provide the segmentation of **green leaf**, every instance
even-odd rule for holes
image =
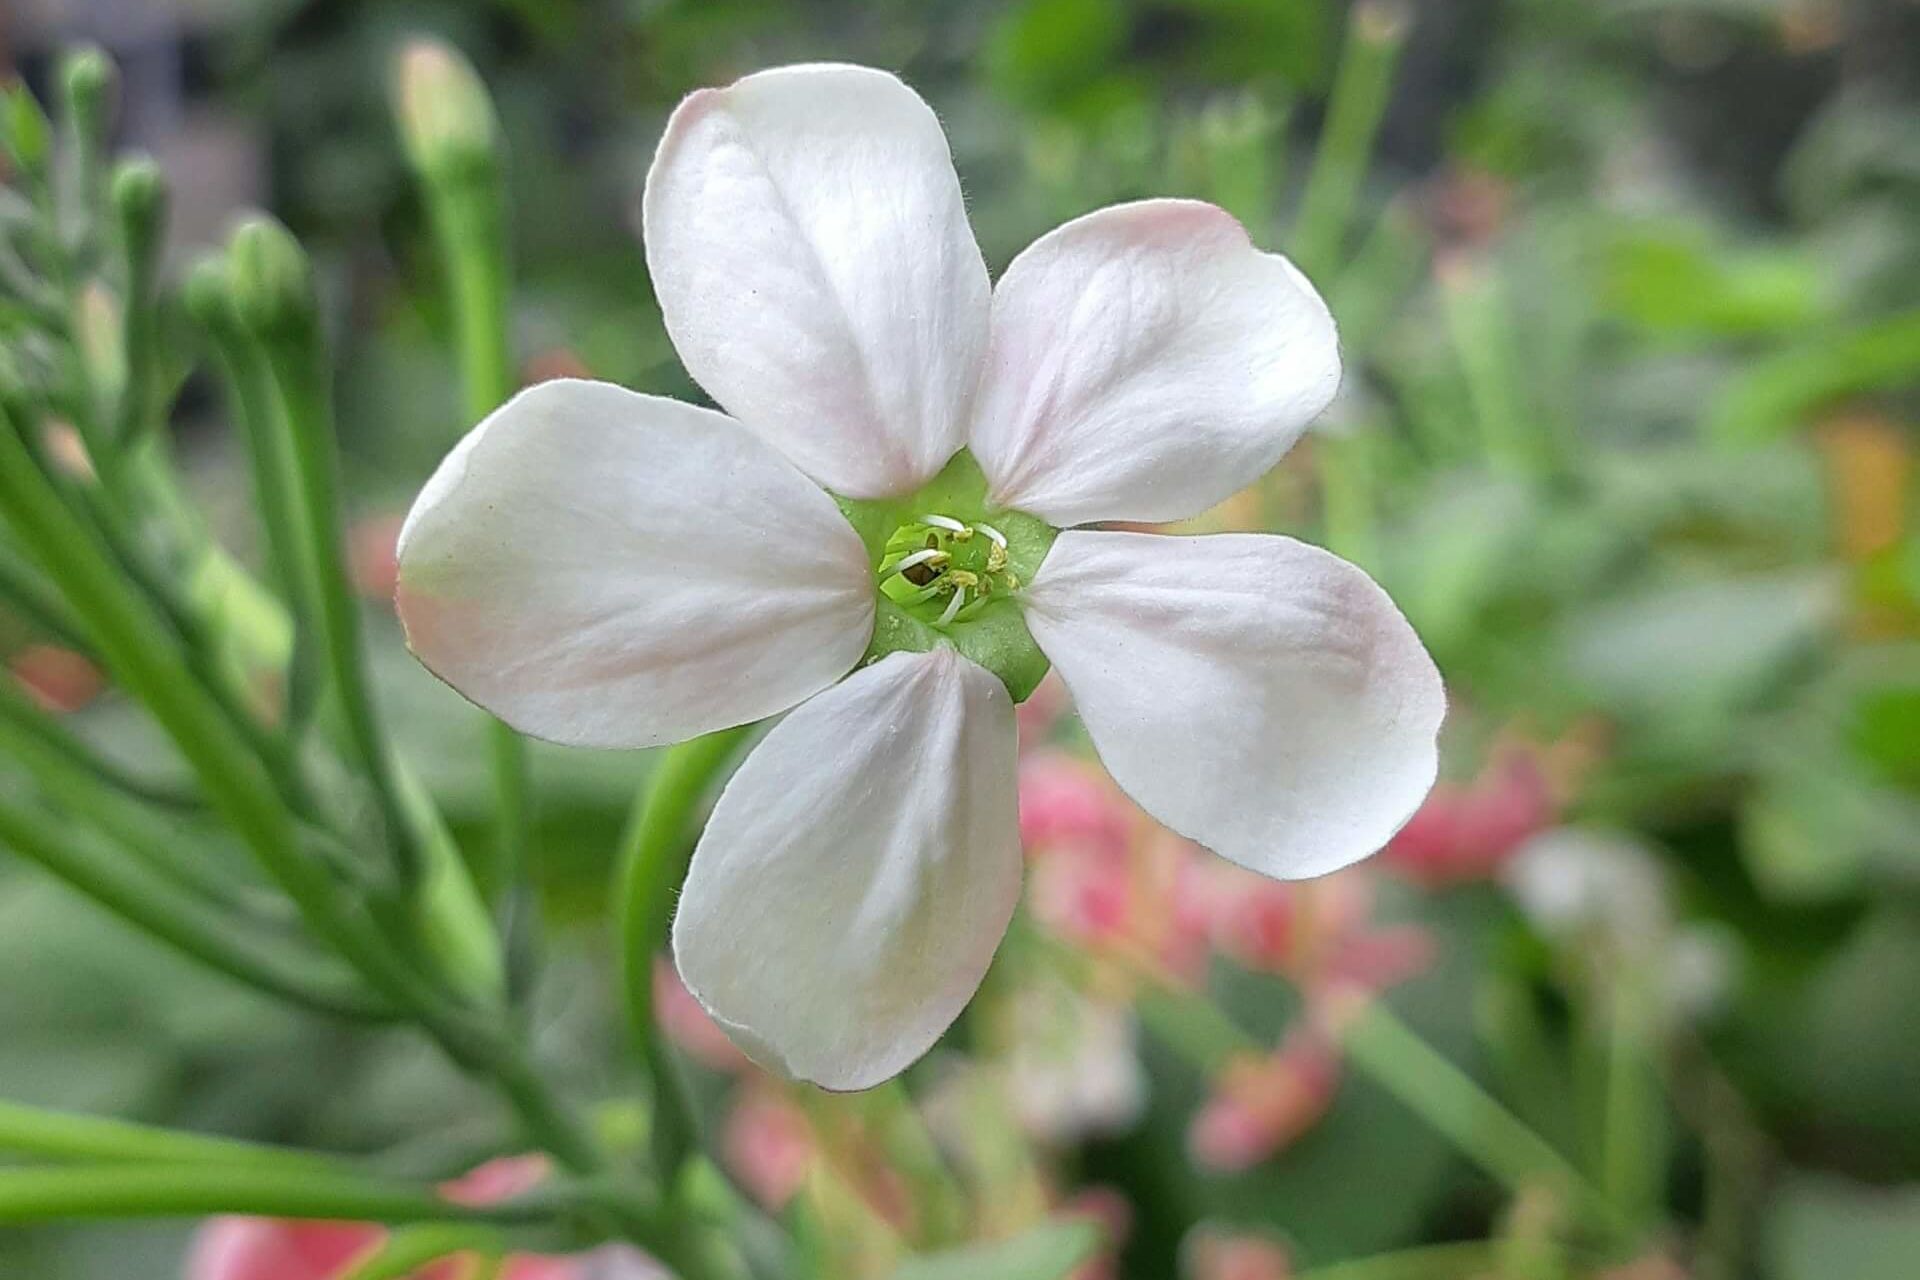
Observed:
[[[923,1255],[908,1260],[895,1271],[891,1280],[1062,1280],[1091,1256],[1100,1241],[1097,1228],[1088,1222],[1058,1222],[1045,1224],[1010,1240]]]

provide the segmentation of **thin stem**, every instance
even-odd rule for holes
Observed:
[[[344,562],[338,501],[330,371],[315,317],[308,313],[289,324],[258,335],[277,391],[283,427],[290,442],[300,500],[302,570],[312,587],[323,651],[354,755],[374,789],[403,881],[411,883],[422,871],[418,842],[403,808],[393,760],[380,729],[365,665],[358,611]]]
[[[1341,1037],[1348,1060],[1414,1111],[1484,1171],[1515,1191],[1546,1185],[1568,1198],[1574,1208],[1610,1236],[1625,1233],[1620,1211],[1562,1155],[1483,1090],[1472,1078],[1438,1053],[1376,999],[1358,1008]]]
[[[58,718],[36,704],[9,681],[0,678],[0,733],[16,743],[32,739],[45,757],[57,762],[63,773],[75,780],[85,779],[124,796],[175,810],[189,810],[200,806],[197,796],[137,777],[116,762],[100,754]]]
[[[349,1171],[332,1158],[317,1153],[36,1107],[0,1100],[0,1149],[12,1155],[57,1161],[210,1165],[233,1169],[248,1167],[343,1174]]]
[[[285,435],[277,429],[273,384],[263,356],[244,336],[215,270],[206,280],[197,280],[189,296],[196,316],[211,337],[229,393],[232,416],[245,443],[262,532],[273,577],[286,601],[294,632],[292,660],[289,665],[286,723],[295,735],[311,714],[320,682],[312,640],[317,590],[309,579],[300,537],[304,521],[295,467]]]
[[[1307,273],[1331,273],[1341,262],[1358,190],[1371,160],[1375,137],[1392,89],[1398,58],[1412,23],[1407,7],[1396,0],[1360,0],[1351,12],[1345,46],[1330,97],[1325,125],[1302,199],[1294,240],[1295,256]]]
[[[390,1015],[390,1007],[370,999],[346,973],[315,960],[285,951],[249,934],[231,918],[211,910],[128,860],[97,851],[68,828],[27,808],[10,803],[0,804],[0,842],[136,927],[206,965],[271,995],[330,1015],[355,1018],[379,1018]]]
[[[1477,426],[1483,455],[1494,466],[1521,476],[1541,474],[1547,467],[1543,441],[1529,421],[1514,343],[1514,329],[1499,276],[1491,264],[1469,264],[1463,261],[1442,261],[1438,281],[1443,308]]]
[[[688,831],[691,816],[713,779],[751,729],[745,726],[713,733],[673,747],[662,755],[623,840],[617,893],[624,996],[630,1039],[653,1075],[655,1092],[654,1149],[661,1176],[670,1183],[697,1142],[697,1121],[681,1087],[678,1068],[654,1024],[652,989],[654,960],[666,942],[674,898],[686,874],[692,846]]]
[[[22,1225],[48,1221],[183,1217],[230,1213],[288,1218],[403,1223],[417,1222],[542,1223],[554,1218],[558,1205],[552,1197],[535,1195],[484,1207],[446,1201],[430,1188],[378,1182],[361,1173],[270,1170],[252,1164],[225,1166],[142,1163],[133,1165],[0,1169],[0,1225]]]
[[[325,868],[302,854],[295,825],[262,765],[181,657],[174,637],[147,600],[129,588],[95,534],[68,509],[35,464],[15,430],[0,421],[0,512],[63,590],[117,681],[145,703],[197,774],[209,801],[302,911],[315,932],[363,972],[383,994],[408,1007],[434,1003],[417,978],[341,896]]]
[[[425,189],[439,255],[448,282],[467,421],[478,422],[508,399],[517,388],[510,336],[508,247],[501,181],[494,165],[468,167],[437,181],[429,174]],[[489,724],[489,753],[495,787],[497,829],[492,866],[479,876],[483,889],[496,900],[517,878],[530,823],[528,762],[525,742],[510,728],[496,719]]]
[[[1327,549],[1364,568],[1376,567],[1374,450],[1368,428],[1361,426],[1348,435],[1324,431],[1316,435],[1314,453],[1320,485],[1323,522]]]

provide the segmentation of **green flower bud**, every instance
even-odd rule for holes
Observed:
[[[298,242],[284,226],[270,217],[261,216],[248,219],[232,234],[229,252],[231,295],[235,312],[242,323],[262,335],[277,336],[298,334],[315,322],[317,307],[311,264]]]
[[[393,102],[401,139],[412,167],[431,183],[491,174],[497,165],[498,122],[486,90],[470,63],[452,47],[426,37],[411,41],[397,58],[393,86]]]
[[[0,139],[13,163],[22,173],[44,180],[51,152],[51,127],[38,102],[24,84],[15,83],[0,91]]]
[[[114,174],[110,189],[111,202],[120,226],[124,246],[131,271],[136,279],[145,279],[156,266],[163,238],[169,199],[169,191],[164,176],[156,163],[150,157],[138,156],[122,162]]]
[[[64,108],[82,145],[103,141],[106,136],[108,117],[117,76],[113,63],[106,53],[96,46],[84,46],[69,53],[62,62],[59,77]]]
[[[213,254],[198,260],[188,272],[183,289],[183,300],[188,313],[201,328],[215,334],[231,329],[235,323],[227,268],[223,259]]]

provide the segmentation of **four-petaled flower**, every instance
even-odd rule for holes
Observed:
[[[1162,522],[1195,515],[1264,474],[1332,397],[1340,376],[1335,326],[1319,296],[1287,259],[1258,251],[1230,215],[1199,201],[1154,200],[1097,210],[1040,238],[990,287],[943,133],[928,106],[890,74],[843,65],[769,70],[686,98],[669,122],[643,196],[645,252],[667,329],[688,370],[725,413],[582,380],[539,384],[494,413],[457,446],[420,495],[400,536],[398,602],[412,648],[443,679],[520,730],[567,744],[634,748],[664,744],[786,712],[728,784],[697,847],[673,928],[674,955],[688,987],[738,1043],[769,1066],[834,1089],[864,1088],[898,1073],[937,1040],[980,982],[1021,891],[1013,706],[1051,665],[1059,670],[1109,771],[1145,810],[1176,831],[1271,877],[1318,876],[1372,853],[1412,814],[1434,779],[1443,694],[1435,668],[1406,620],[1365,573],[1320,550],[1280,536],[1179,537],[1078,527],[1099,521]]]

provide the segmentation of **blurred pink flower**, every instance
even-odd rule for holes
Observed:
[[[1087,1221],[1099,1228],[1102,1242],[1098,1252],[1071,1273],[1071,1280],[1115,1280],[1119,1273],[1120,1253],[1132,1230],[1134,1213],[1132,1205],[1120,1190],[1106,1186],[1091,1186],[1080,1190],[1059,1207],[1059,1216]]]
[[[1283,975],[1311,997],[1379,991],[1417,975],[1432,963],[1436,946],[1428,931],[1413,925],[1376,926],[1372,919],[1374,896],[1371,878],[1364,872],[1343,872],[1314,881],[1276,882],[1230,866],[1209,867],[1206,886],[1198,891],[1200,908],[1209,918],[1213,945],[1249,969]]]
[[[752,1062],[726,1035],[686,989],[670,961],[662,957],[656,959],[653,972],[653,993],[656,1019],[675,1043],[693,1059],[716,1071],[734,1075],[753,1068]]]
[[[818,1147],[810,1121],[794,1104],[770,1090],[753,1089],[737,1098],[725,1121],[721,1140],[723,1158],[733,1173],[763,1207],[779,1213],[801,1188],[816,1158]]]
[[[1023,842],[1032,867],[1027,904],[1036,920],[1052,933],[1080,947],[1125,957],[1131,965],[1149,965],[1161,979],[1191,983],[1203,973],[1207,948],[1203,914],[1190,909],[1185,883],[1189,865],[1201,856],[1197,847],[1159,827],[1124,796],[1097,764],[1061,751],[1045,749],[1029,753],[1021,762],[1020,813]]]
[[[1234,1172],[1250,1168],[1287,1147],[1324,1117],[1338,1090],[1341,1063],[1336,1049],[1321,1033],[1303,1027],[1290,1033],[1277,1050],[1265,1057],[1249,1056],[1231,1060],[1213,1083],[1213,1092],[1190,1123],[1187,1136],[1189,1153],[1197,1165],[1216,1172]]]
[[[1024,751],[1041,746],[1068,709],[1069,697],[1064,683],[1056,672],[1050,671],[1024,702],[1016,706],[1015,713],[1020,748]]]
[[[347,533],[347,556],[349,576],[356,591],[364,597],[389,603],[393,601],[398,581],[397,544],[404,521],[404,513],[388,513],[361,518],[352,524]]]
[[[336,1280],[387,1238],[386,1228],[372,1224],[226,1216],[209,1219],[195,1235],[185,1265],[184,1280]],[[511,1254],[499,1272],[500,1280],[664,1280],[664,1272],[651,1260],[627,1247],[611,1246],[568,1258]],[[442,1186],[442,1193],[451,1201],[472,1204],[493,1203],[528,1191],[546,1176],[549,1166],[543,1156],[522,1156],[493,1160]],[[457,1256],[437,1261],[414,1273],[412,1280],[461,1280],[472,1271],[470,1258]]]
[[[24,647],[11,656],[7,664],[13,677],[30,699],[49,712],[68,713],[80,710],[93,701],[103,687],[104,679],[92,662],[78,652],[55,645],[35,644]]]
[[[1383,861],[1416,883],[1431,888],[1492,879],[1526,839],[1556,823],[1560,807],[1538,751],[1528,745],[1513,744],[1497,751],[1469,785],[1441,781],[1412,819],[1383,850]]]
[[[1295,1274],[1288,1251],[1279,1243],[1258,1235],[1228,1233],[1201,1227],[1189,1237],[1182,1249],[1184,1280],[1288,1280]]]

